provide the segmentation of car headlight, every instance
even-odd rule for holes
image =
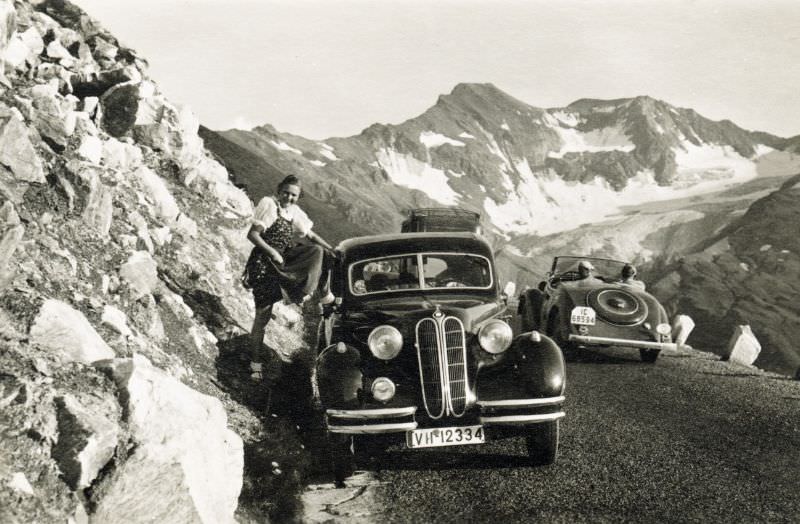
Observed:
[[[661,335],[665,336],[671,334],[671,327],[669,324],[665,323],[661,323],[656,326],[656,332]]]
[[[499,320],[492,320],[480,328],[478,335],[480,345],[486,351],[493,354],[499,354],[506,350],[511,344],[513,335],[511,327],[506,322]]]
[[[370,350],[375,357],[384,360],[389,360],[397,356],[402,347],[403,339],[399,330],[391,326],[383,325],[372,330],[368,337],[368,345]]]

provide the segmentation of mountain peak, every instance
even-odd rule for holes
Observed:
[[[515,98],[498,88],[493,83],[458,83],[448,95],[440,95],[436,106],[453,106],[477,108],[482,108],[487,111],[493,111],[505,109],[530,109],[531,106],[520,100]]]

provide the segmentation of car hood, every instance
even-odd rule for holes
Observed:
[[[456,298],[438,297],[422,300],[404,300],[399,298],[373,301],[361,308],[356,312],[350,312],[348,318],[372,323],[401,322],[415,322],[422,318],[429,317],[438,309],[447,316],[453,316],[459,318],[464,325],[466,331],[470,331],[474,325],[497,314],[506,307],[501,301],[490,301],[474,298],[460,297]]]

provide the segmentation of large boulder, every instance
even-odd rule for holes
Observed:
[[[151,294],[159,282],[157,271],[157,264],[147,251],[136,251],[130,257],[120,268],[119,274],[122,280],[128,283],[135,297],[139,298],[145,295]]]
[[[152,365],[144,356],[136,355],[131,359],[119,359],[103,364],[118,385],[135,447],[132,454],[103,482],[93,519],[97,522],[182,522],[232,523],[242,485],[243,465],[243,447],[241,439],[227,427],[227,418],[221,403],[190,388]]]
[[[63,362],[79,362],[88,364],[101,360],[114,358],[114,352],[98,334],[83,314],[64,302],[54,299],[48,299],[42,305],[36,317],[30,330],[30,342],[47,349]]]
[[[752,365],[759,356],[761,349],[761,345],[753,333],[749,325],[738,325],[735,329],[726,349],[722,355],[723,360],[728,360],[746,365]]]
[[[31,142],[29,132],[22,117],[16,109],[9,108],[0,103],[0,164],[8,167],[16,179],[24,182],[45,183],[45,178],[43,164]]]
[[[58,439],[52,450],[53,457],[57,462],[65,480],[72,490],[88,487],[114,454],[120,433],[118,406],[114,399],[102,399],[92,396],[92,405],[88,407],[83,405],[74,395],[67,394],[56,398],[58,429]]]

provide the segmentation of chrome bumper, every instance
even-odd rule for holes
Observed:
[[[617,338],[590,336],[570,334],[569,341],[590,345],[603,345],[650,349],[656,349],[664,351],[678,351],[678,344],[674,343],[657,342],[653,341],[645,341]]]
[[[417,422],[413,420],[417,407],[413,407],[352,410],[342,410],[332,409],[326,410],[326,423],[328,431],[335,433],[360,434],[379,434],[403,432],[417,428]],[[397,419],[408,417],[412,420],[393,422],[386,422],[386,420]],[[354,421],[362,421],[366,424],[354,424]]]
[[[520,412],[521,410],[543,408],[550,406],[560,406],[565,400],[564,395],[556,397],[525,399],[515,399],[491,401],[478,401],[477,404],[481,411],[479,418],[480,424],[493,425],[521,425],[548,422],[560,419],[565,416],[565,412],[560,410],[549,413],[528,413]]]

